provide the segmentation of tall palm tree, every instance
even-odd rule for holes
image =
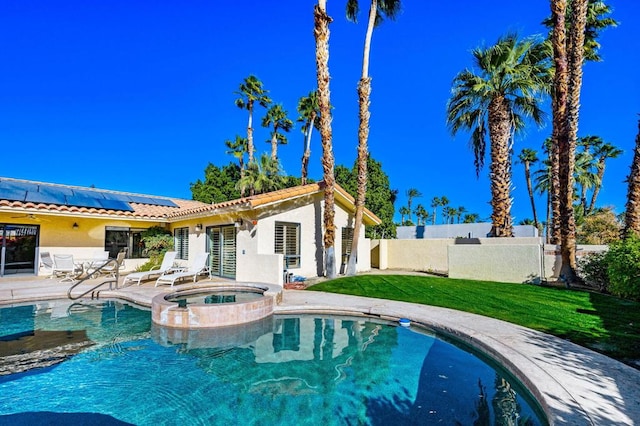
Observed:
[[[271,143],[271,160],[277,160],[277,150],[278,144],[287,144],[287,137],[281,132],[289,132],[293,127],[293,121],[287,117],[287,111],[283,108],[282,104],[273,104],[268,110],[262,121],[262,126],[267,128],[271,126],[272,127],[271,134],[271,139],[266,142]]]
[[[584,37],[587,13],[587,0],[572,0],[571,24],[568,35],[565,26],[566,0],[552,0],[552,10],[554,18],[553,44],[554,52],[554,63],[556,67],[556,76],[554,80],[554,99],[552,103],[554,110],[560,112],[558,116],[554,115],[554,145],[557,145],[559,174],[558,181],[560,216],[560,237],[562,264],[560,271],[560,276],[568,286],[578,280],[576,272],[576,235],[573,205],[573,184],[577,138],[579,102],[582,80],[582,71],[584,52]]]
[[[308,171],[308,166],[310,155],[311,137],[314,128],[319,130],[320,121],[319,116],[320,112],[318,102],[318,96],[317,91],[312,91],[306,96],[301,97],[298,103],[297,110],[299,114],[297,121],[303,123],[302,129],[304,136],[304,147],[302,159],[301,178],[301,184],[305,185],[307,181]]]
[[[638,133],[636,137],[635,144],[633,161],[631,167],[630,174],[628,178],[628,190],[625,217],[625,224],[623,232],[624,238],[629,237],[632,235],[640,236],[640,119],[638,122]]]
[[[587,192],[597,184],[598,174],[596,170],[599,164],[594,160],[591,154],[587,151],[575,152],[574,171],[574,180],[575,184],[574,193],[574,199],[579,198],[579,205],[584,215],[587,215]]]
[[[272,101],[267,95],[268,91],[263,88],[263,84],[255,75],[250,75],[239,85],[239,91],[235,93],[241,96],[235,100],[235,104],[241,109],[245,109],[248,111],[247,140],[248,161],[249,163],[253,162],[254,149],[253,136],[253,124],[252,124],[254,108],[256,102],[262,107],[267,108]]]
[[[598,163],[597,170],[598,175],[587,211],[587,213],[591,212],[594,210],[597,197],[602,186],[605,169],[606,160],[619,157],[623,152],[622,150],[609,143],[605,142],[601,138],[602,144],[595,146],[593,155],[597,160]]]
[[[412,200],[415,198],[421,197],[422,193],[418,190],[414,188],[411,188],[406,191],[407,198],[407,206],[409,210],[409,220],[412,221],[411,213],[412,211],[411,204],[412,206]]]
[[[456,210],[455,217],[456,215],[456,223],[460,223],[461,218],[467,211],[465,207],[463,206],[459,206]]]
[[[441,205],[441,201],[439,197],[435,197],[432,199],[431,206],[433,208],[432,223],[434,225],[436,224],[437,212],[437,207]]]
[[[371,79],[369,75],[369,62],[371,41],[374,27],[382,22],[383,16],[393,20],[400,9],[400,0],[371,0],[370,5],[367,28],[364,43],[362,69],[361,76],[357,88],[359,104],[358,155],[358,172],[357,176],[358,186],[355,207],[354,231],[351,249],[345,275],[355,275],[359,236],[361,228],[366,195],[367,175],[368,142],[370,113],[369,109],[371,88]],[[346,18],[356,23],[359,10],[359,0],[347,0]],[[409,216],[411,221],[411,209],[409,204]]]
[[[323,240],[325,251],[325,275],[329,278],[336,278],[335,246],[335,199],[334,195],[335,185],[334,166],[335,162],[333,154],[329,84],[330,76],[328,64],[329,56],[329,25],[332,21],[326,10],[326,0],[318,0],[318,4],[314,6],[314,34],[316,49],[316,69],[318,92],[318,102],[320,113],[320,129],[323,153],[322,158],[324,188],[324,235]]]
[[[498,40],[497,44],[486,49],[478,48],[472,51],[477,71],[466,70],[459,73],[454,79],[452,95],[447,104],[447,121],[453,135],[463,129],[471,132],[471,144],[475,158],[476,173],[478,174],[484,163],[487,129],[489,134],[491,163],[490,167],[492,219],[492,227],[489,235],[496,237],[513,236],[511,209],[511,158],[512,134],[523,129],[526,116],[538,124],[542,124],[544,115],[540,106],[542,95],[548,91],[550,74],[548,57],[544,44],[531,39],[519,40],[515,34],[509,34]]]
[[[533,223],[536,228],[538,228],[538,223],[536,211],[535,206],[534,195],[532,186],[531,175],[531,165],[536,163],[539,161],[536,151],[528,148],[524,148],[521,152],[518,157],[520,163],[524,165],[524,169],[526,182],[531,205],[532,209],[533,219]]]
[[[244,177],[245,170],[244,161],[244,156],[247,152],[247,139],[238,135],[236,135],[235,141],[227,140],[226,139],[225,144],[228,149],[226,153],[232,155],[238,161],[240,170],[240,180]],[[241,193],[241,197],[244,197],[244,188],[239,189]]]
[[[426,221],[428,220],[429,216],[429,214],[425,208],[422,204],[418,204],[415,209],[414,212],[416,214],[417,220],[416,219],[417,225],[426,225]]]

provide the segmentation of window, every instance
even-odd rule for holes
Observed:
[[[300,268],[300,224],[292,223],[276,222],[275,227],[275,254],[284,254],[285,268]]]
[[[189,234],[189,230],[188,226],[183,228],[176,228],[174,231],[174,243],[175,249],[177,253],[176,258],[184,260],[188,260]]]
[[[342,227],[342,236],[341,240],[342,250],[342,264],[345,265],[348,263],[348,258],[351,252],[352,244],[354,233],[354,228],[350,227]]]
[[[143,246],[141,242],[141,238],[142,232],[146,229],[107,226],[105,229],[105,251],[109,251],[109,258],[115,258],[120,250],[127,249],[127,258],[142,258],[147,256],[143,251]]]

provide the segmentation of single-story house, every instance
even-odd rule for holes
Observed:
[[[178,261],[186,265],[199,253],[208,251],[211,274],[240,281],[282,284],[284,275],[307,277],[324,275],[323,221],[324,187],[322,182],[303,185],[215,204],[207,204],[198,201],[7,178],[0,178],[0,276],[17,272],[39,274],[39,253],[71,254],[79,258],[87,258],[99,251],[108,251],[112,258],[123,248],[128,248],[126,270],[131,271],[146,261],[140,242],[142,231],[153,226],[165,227],[173,234]],[[350,249],[355,211],[354,199],[341,186],[335,185],[335,224],[336,230],[335,251],[337,264],[343,264]],[[357,271],[370,269],[370,241],[364,238],[364,228],[360,235]],[[365,209],[363,226],[380,224],[380,219],[376,215]]]

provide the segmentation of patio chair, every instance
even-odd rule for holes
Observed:
[[[169,284],[173,286],[175,282],[187,278],[193,277],[193,282],[196,282],[198,275],[204,272],[209,272],[208,263],[209,252],[205,252],[197,255],[192,264],[187,270],[183,271],[162,274],[156,281],[156,287],[160,284]]]
[[[154,267],[148,271],[135,272],[127,275],[124,279],[123,284],[124,285],[129,281],[133,282],[137,281],[138,286],[140,285],[141,281],[145,279],[149,279],[155,275],[161,275],[167,273],[173,266],[177,253],[178,252],[172,251],[167,251],[164,255],[162,263],[159,267]]]
[[[61,277],[63,278],[59,282],[72,282],[76,280],[84,271],[82,265],[78,265],[74,262],[73,255],[54,254],[53,259],[53,263],[52,276]]]
[[[46,271],[50,273],[49,278],[53,278],[54,276],[53,272],[54,266],[54,262],[49,252],[41,252],[40,255],[40,263],[39,265],[40,269],[44,269]]]
[[[116,259],[115,265],[114,262],[109,263],[102,268],[99,272],[107,275],[107,277],[116,278],[116,272],[125,268],[124,260],[126,256],[126,252],[127,251],[123,250],[118,253]]]

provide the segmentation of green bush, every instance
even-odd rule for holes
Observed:
[[[595,288],[602,292],[609,292],[609,279],[607,271],[608,267],[607,258],[607,252],[597,252],[595,253],[591,253],[583,257],[578,260],[578,273],[587,286]]]
[[[164,256],[164,253],[174,248],[174,240],[171,232],[160,226],[153,226],[141,233],[141,240],[144,245],[143,255],[149,257],[149,261],[141,265],[136,268],[137,271],[147,271],[160,265]]]
[[[606,256],[607,272],[609,279],[609,291],[614,295],[625,298],[636,300],[640,300],[640,238],[633,236],[622,241],[612,244]]]

